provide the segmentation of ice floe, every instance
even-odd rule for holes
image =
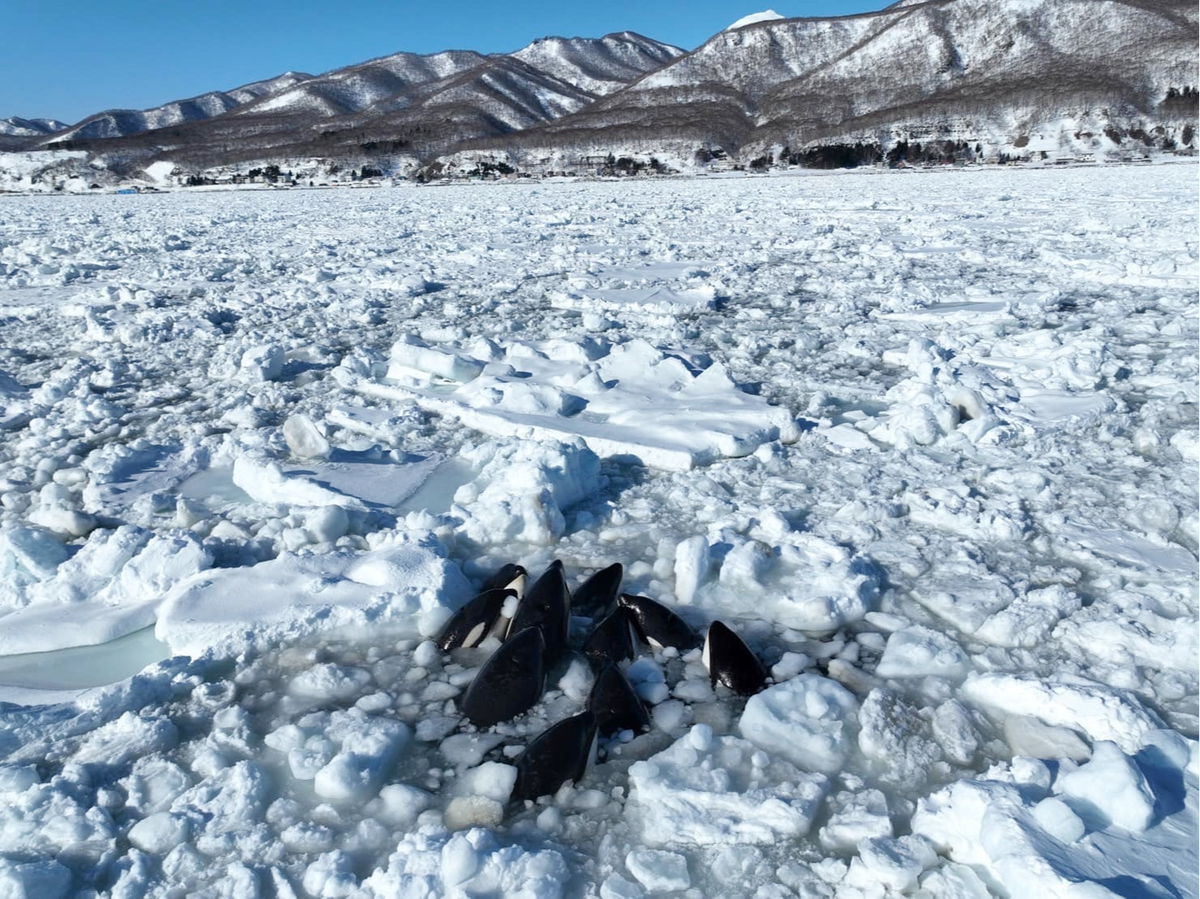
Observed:
[[[433,189],[6,198],[0,221],[0,896],[62,896],[720,896],[791,897],[1181,896],[1197,894],[1197,410],[1196,185],[1193,165],[956,171],[456,186]],[[447,619],[509,562],[537,575],[558,558],[570,590],[619,561],[622,591],[669,607],[693,639],[635,640],[634,658],[608,659],[645,714],[550,763],[544,795],[513,800],[529,746],[558,723],[586,717],[599,661],[582,650],[607,605],[587,595],[565,623],[565,651],[524,713],[478,728],[459,705],[504,633],[444,653],[434,641]],[[719,620],[757,662],[751,697],[712,677],[699,645]]]

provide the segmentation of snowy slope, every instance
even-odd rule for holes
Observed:
[[[443,147],[456,141],[521,130],[568,115],[683,53],[679,50],[628,32],[597,39],[544,38],[510,55],[493,55],[465,71],[417,85],[374,103],[357,115],[331,119],[321,125],[328,129],[354,129],[383,139],[416,130],[430,134],[446,128]]]
[[[18,117],[12,117],[0,120],[0,135],[6,135],[20,137],[29,137],[56,132],[68,127],[65,123],[51,119],[26,119]]]
[[[812,103],[810,97],[839,97],[852,90],[855,102],[847,112],[865,123],[921,114],[922,103],[943,115],[956,113],[960,119],[1002,110],[1013,112],[1031,109],[1046,118],[1083,112],[1099,102],[1108,104],[1114,124],[1152,113],[1171,87],[1190,85],[1196,69],[1196,9],[1190,5],[1161,4],[1145,7],[1115,2],[1098,11],[1095,3],[1064,0],[1037,4],[961,1],[915,7],[884,30],[786,84],[762,100],[758,121],[761,127],[807,130],[829,120],[828,104]],[[894,73],[887,80],[866,75],[883,70]]]
[[[446,113],[491,119],[492,125],[482,124],[480,134],[520,129],[558,118],[584,107],[594,99],[594,94],[511,57],[501,57],[484,63],[459,76],[429,85],[423,89],[376,105],[370,112],[381,113],[393,106],[403,110],[403,118],[422,123]],[[377,128],[394,117],[386,116],[368,123]]]
[[[121,137],[189,122],[201,121],[222,114],[252,101],[257,98],[289,87],[312,77],[302,73],[289,72],[274,78],[252,83],[226,92],[215,91],[192,98],[172,102],[148,110],[111,110],[89,117],[73,127],[55,134],[53,141],[69,140],[80,141]]]
[[[265,113],[301,113],[328,116],[355,112],[414,86],[448,77],[478,65],[485,57],[472,51],[449,51],[430,55],[398,53],[334,71],[309,79],[295,87],[275,92],[239,110],[238,115],[259,116]]]
[[[892,6],[878,13],[827,19],[764,20],[720,33],[693,52],[550,129],[581,141],[591,129],[603,145],[605,134],[635,133],[640,141],[703,140],[708,122],[709,140],[727,147],[750,141],[755,147],[838,140],[877,140],[879,134],[915,131],[951,138],[973,129],[980,138],[1015,138],[1021,130],[1058,124],[1065,118],[1083,122],[1076,130],[1143,129],[1180,120],[1180,109],[1159,110],[1170,89],[1193,87],[1197,65],[1197,17],[1194,5],[1173,0],[1144,5],[1115,0],[936,0]]]
[[[786,18],[773,10],[767,10],[762,12],[752,14],[742,17],[727,27],[724,31],[731,31],[749,25],[778,20]]]
[[[542,72],[598,96],[603,96],[670,62],[683,54],[682,49],[650,40],[632,32],[622,32],[595,39],[551,37],[540,39],[511,55]]]

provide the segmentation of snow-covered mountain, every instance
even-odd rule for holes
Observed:
[[[453,149],[462,142],[520,131],[574,113],[683,55],[683,50],[626,31],[597,38],[542,38],[512,54],[483,55],[472,51],[451,51],[429,55],[399,53],[315,76],[286,76],[226,94],[212,94],[148,111],[103,113],[42,141],[41,146],[82,148],[107,154],[107,158],[144,164],[147,157],[172,159],[190,168],[261,159],[312,155],[324,157],[363,154],[364,148],[382,145],[423,159]]]
[[[722,152],[743,163],[861,161],[914,153],[918,142],[945,152],[1000,153],[1119,151],[1150,148],[1195,150],[1197,125],[1197,10],[1189,0],[904,0],[875,13],[829,18],[784,19],[772,10],[746,15],[690,53],[627,31],[596,39],[548,37],[507,55],[454,50],[430,55],[399,53],[312,77],[297,73],[148,110],[102,113],[59,133],[3,137],[5,147],[83,149],[126,174],[165,159],[187,170],[318,158],[398,172],[437,162],[434,171],[486,153],[507,160],[553,160],[574,169],[616,153],[684,159]]]
[[[57,120],[44,118],[28,119],[17,117],[12,117],[0,120],[0,135],[19,137],[32,137],[56,132],[68,127],[66,123]]]
[[[421,55],[402,52],[330,72],[264,95],[237,111],[239,115],[254,116],[297,113],[333,116],[360,111],[384,99],[398,94],[415,86],[452,76],[479,65],[486,57],[473,51],[449,51],[431,55]]]
[[[550,147],[569,136],[574,144],[593,133],[597,145],[609,143],[682,148],[703,145],[758,153],[772,145],[800,147],[814,143],[880,141],[880,135],[932,139],[965,139],[988,136],[1019,140],[1022,135],[1070,119],[1081,133],[1163,131],[1195,117],[1194,93],[1197,64],[1197,18],[1195,4],[1173,0],[907,0],[876,13],[825,19],[775,19],[753,16],[720,33],[699,48],[576,115],[551,124],[527,139]]]
[[[630,31],[607,35],[598,41],[590,39],[549,37],[538,40],[511,55],[516,59],[576,87],[602,97],[623,87],[640,77],[678,58],[683,52],[678,48],[649,39]]]
[[[274,94],[311,78],[307,73],[288,72],[276,77],[256,82],[228,91],[213,91],[196,97],[174,101],[147,110],[109,110],[89,117],[72,127],[60,130],[54,136],[54,141],[79,141],[122,137],[143,132],[211,118],[238,108],[262,96]]]
[[[625,31],[596,39],[551,37],[538,40],[513,54],[486,56],[460,54],[440,77],[416,78],[389,91],[361,92],[360,97],[370,102],[346,103],[346,113],[327,117],[310,124],[334,143],[340,140],[401,142],[427,149],[451,147],[459,141],[523,130],[574,113],[683,54],[683,50]],[[344,83],[346,75],[340,71],[296,88],[311,96],[324,87],[323,81]],[[285,99],[277,94],[238,112],[247,117],[275,107]]]
[[[725,30],[730,31],[749,25],[769,21],[774,21],[786,18],[773,10],[767,10],[762,12],[744,16],[728,26]]]

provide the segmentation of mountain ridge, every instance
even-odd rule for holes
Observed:
[[[295,72],[147,110],[102,112],[60,132],[3,137],[5,148],[80,150],[109,170],[128,177],[156,162],[172,164],[182,177],[253,165],[352,167],[406,176],[523,168],[537,171],[606,170],[608,156],[669,159],[659,170],[719,157],[740,165],[816,164],[1019,156],[1034,153],[1123,153],[1139,147],[1196,152],[1197,10],[1184,0],[901,0],[879,11],[832,17],[783,18],[770,11],[744,17],[689,52],[626,30],[595,38],[542,37],[511,53],[485,54],[467,50],[390,54],[313,76]]]

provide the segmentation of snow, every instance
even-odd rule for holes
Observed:
[[[183,580],[161,598],[156,626],[157,638],[170,646],[173,653],[198,656],[217,646],[226,651],[263,645],[310,631],[319,621],[335,627],[392,628],[415,634],[431,634],[442,622],[445,598],[466,597],[469,588],[458,569],[450,565],[432,541],[401,533],[377,548],[364,552],[338,551],[327,554],[285,554],[246,569],[220,569]],[[248,608],[244,597],[253,595],[253,604]]]
[[[805,773],[789,763],[756,751],[753,743],[731,736],[714,736],[710,726],[699,723],[672,745],[648,760],[636,762],[629,770],[632,800],[642,821],[642,838],[650,845],[680,844],[717,845],[732,843],[768,844],[780,839],[804,836],[810,828],[829,781],[823,775]]]
[[[749,25],[783,19],[786,18],[773,10],[765,10],[765,11],[748,15],[739,19],[727,27],[724,31],[731,31]]]
[[[840,770],[849,750],[848,725],[859,705],[853,694],[835,681],[815,674],[804,674],[796,678],[773,686],[749,699],[738,725],[739,732],[760,748],[779,755],[803,769],[833,774]]]
[[[590,338],[574,341],[559,339],[537,343],[516,342],[501,347],[490,341],[478,350],[487,359],[475,358],[458,347],[428,347],[408,335],[393,345],[385,379],[364,381],[347,371],[341,383],[368,396],[417,402],[424,409],[455,418],[476,429],[498,437],[523,436],[546,442],[575,436],[601,457],[617,457],[668,470],[686,470],[721,457],[748,455],[769,440],[796,441],[799,429],[787,413],[739,390],[719,363],[694,372],[685,360],[637,339],[616,346]],[[672,311],[677,294],[652,292]]]
[[[0,218],[0,745],[0,895],[595,896],[1196,896],[1198,761],[1196,182],[1194,165],[1120,169],[870,174],[603,183],[532,183],[395,191],[187,194],[7,198]],[[465,724],[456,703],[498,641],[444,655],[431,638],[503,563],[518,562],[534,576],[561,558],[571,585],[616,561],[625,565],[622,589],[669,604],[701,635],[714,619],[735,628],[772,677],[749,699],[712,684],[699,652],[647,646],[623,669],[652,712],[650,730],[602,739],[582,779],[535,803],[510,803],[518,755],[546,727],[582,711],[596,675],[576,653],[593,622],[574,617],[568,656],[548,673],[543,699],[518,718],[482,730]]]
[[[635,878],[645,887],[652,891],[680,891],[688,889],[690,885],[686,858],[676,853],[661,850],[641,849],[629,853],[626,859],[626,865]]]

